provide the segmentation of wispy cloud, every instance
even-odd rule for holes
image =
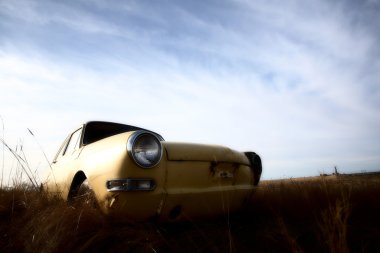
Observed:
[[[140,1],[116,2],[83,0],[72,3],[45,1],[13,1],[0,3],[0,63],[1,91],[0,95],[1,115],[10,122],[10,127],[18,125],[40,130],[46,137],[47,146],[57,146],[70,127],[89,119],[103,119],[137,124],[160,132],[169,140],[197,141],[225,144],[241,150],[253,149],[262,154],[267,167],[265,176],[270,177],[314,174],[324,168],[338,164],[349,170],[362,169],[375,169],[379,164],[380,90],[378,74],[380,70],[379,34],[376,29],[380,26],[379,2],[373,1],[358,3],[354,1],[321,1],[310,3],[295,1],[284,3],[280,1],[234,1],[230,2],[198,1],[193,2],[173,1],[168,4]]]

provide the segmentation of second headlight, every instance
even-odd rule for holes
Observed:
[[[137,131],[132,134],[128,140],[127,145],[127,149],[129,154],[132,158],[136,164],[143,168],[151,168],[155,166],[160,162],[162,155],[162,146],[160,140],[153,134],[149,132],[143,131]]]

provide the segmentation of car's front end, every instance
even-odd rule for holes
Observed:
[[[261,175],[255,175],[249,157],[243,153],[221,146],[166,142],[158,136],[148,131],[139,130],[133,132],[120,134],[109,138],[104,142],[112,142],[107,145],[103,143],[98,143],[104,146],[112,146],[113,150],[104,151],[95,156],[92,150],[84,152],[83,156],[91,153],[92,158],[87,166],[93,168],[90,178],[93,188],[99,199],[103,200],[102,205],[106,212],[123,215],[128,218],[136,220],[146,220],[152,218],[162,220],[173,220],[211,216],[233,211],[242,207],[254,188],[255,179]],[[105,157],[110,153],[111,162]],[[113,164],[112,169],[108,168],[109,164]],[[97,149],[95,144],[92,149]],[[124,143],[119,140],[126,140]]]

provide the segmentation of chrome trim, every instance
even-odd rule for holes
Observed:
[[[127,151],[129,155],[133,160],[136,164],[142,168],[147,169],[155,167],[158,163],[159,164],[162,158],[163,154],[163,148],[161,143],[162,137],[155,134],[151,132],[143,130],[137,130],[130,136],[127,142]],[[137,139],[141,136],[143,136],[144,135],[149,135],[153,137],[159,144],[159,148],[160,156],[157,162],[151,166],[144,166],[140,164],[139,164],[134,155],[133,150],[134,145]]]
[[[128,178],[124,179],[117,179],[107,180],[106,185],[107,190],[108,192],[127,191],[152,191],[156,188],[156,184],[154,180],[149,178]],[[141,189],[137,188],[137,184],[138,182],[142,182],[144,181],[149,181],[150,183],[150,188],[146,189]],[[118,182],[122,185],[110,188],[110,182]]]

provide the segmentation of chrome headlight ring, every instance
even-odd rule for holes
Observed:
[[[151,168],[155,166],[160,162],[162,157],[163,151],[162,145],[159,137],[152,133],[147,131],[142,130],[138,130],[132,134],[129,138],[127,142],[127,150],[129,155],[134,161],[137,165],[143,168]]]

